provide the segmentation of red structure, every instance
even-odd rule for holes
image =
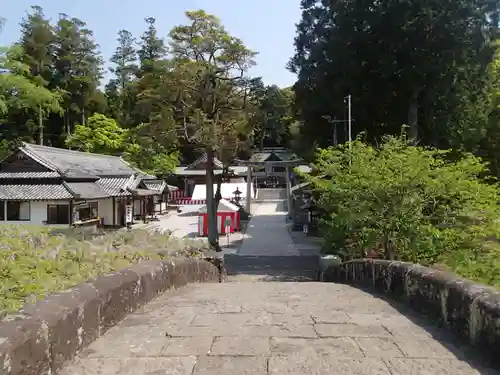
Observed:
[[[226,234],[226,223],[227,219],[231,219],[231,225],[229,225],[229,232],[232,233],[240,230],[240,218],[239,207],[226,200],[220,200],[217,212],[217,225],[219,234]],[[199,214],[199,220],[198,227],[200,236],[208,236],[208,220],[207,207],[205,206],[200,209]]]

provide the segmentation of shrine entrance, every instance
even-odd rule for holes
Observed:
[[[295,176],[293,172],[293,168],[304,163],[300,160],[281,161],[246,161],[238,160],[238,165],[247,166],[247,172],[246,180],[247,186],[247,195],[245,200],[246,206],[246,211],[251,213],[252,193],[257,189],[257,200],[261,190],[271,189],[275,190],[280,188],[285,190],[285,198],[289,218],[293,217],[293,205],[291,199],[291,188],[294,184]]]

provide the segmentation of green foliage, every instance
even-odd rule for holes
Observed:
[[[365,131],[369,141],[378,140],[385,134],[398,134],[401,124],[410,124],[410,136],[418,134],[419,143],[442,148],[461,148],[472,152],[476,150],[481,139],[486,137],[485,128],[489,110],[489,98],[487,67],[492,61],[495,47],[493,42],[498,38],[498,18],[500,3],[491,0],[433,1],[416,0],[408,1],[362,1],[340,0],[335,1],[301,0],[302,16],[297,26],[294,55],[288,67],[299,77],[294,87],[297,107],[303,122],[301,133],[309,145],[316,141],[322,148],[332,144],[333,130],[336,126],[341,142],[348,140],[344,123],[332,123],[330,119],[343,120],[347,118],[344,98],[351,93],[354,122],[353,127],[354,134]]]
[[[499,213],[497,184],[484,182],[480,177],[487,170],[480,160],[468,154],[455,161],[450,160],[448,152],[409,145],[405,137],[386,137],[377,149],[357,140],[350,145],[319,150],[315,166],[322,177],[309,177],[320,191],[319,204],[327,210],[322,223],[326,243],[331,244],[332,249],[347,258],[361,257],[374,252],[380,257],[430,265],[440,262],[451,263],[455,253],[485,254],[484,244],[487,237],[496,235]]]
[[[105,154],[115,154],[121,152],[125,146],[125,140],[127,135],[127,131],[120,127],[118,125],[114,119],[111,119],[102,114],[93,114],[85,124],[77,124],[73,133],[66,138],[66,145],[75,149],[89,152]]]
[[[0,316],[17,310],[25,303],[32,303],[48,294],[68,288],[97,276],[119,270],[144,260],[162,259],[176,255],[197,256],[198,251],[205,248],[206,244],[200,241],[177,239],[164,234],[138,230],[130,232],[115,232],[88,240],[81,239],[80,234],[71,230],[57,232],[47,228],[1,225],[0,230],[1,243],[0,248]]]
[[[251,82],[250,91],[250,120],[253,130],[254,143],[261,148],[265,146],[290,146],[292,139],[293,116],[292,112],[293,92],[290,88],[281,89],[275,85],[265,86],[259,78]]]
[[[0,115],[4,115],[10,110],[14,109],[26,111],[29,110],[34,111],[41,107],[45,113],[58,113],[61,111],[60,102],[60,96],[56,93],[54,93],[27,78],[28,66],[18,61],[19,58],[22,54],[22,50],[18,47],[11,47],[13,48],[0,50],[0,70],[4,71],[0,76]]]
[[[139,143],[129,143],[125,148],[124,159],[137,166],[142,170],[148,173],[159,176],[164,176],[175,171],[175,169],[179,163],[179,152],[177,151],[169,150],[161,151],[160,148],[162,148],[160,144],[154,144],[149,148],[145,147],[144,144],[140,145]]]

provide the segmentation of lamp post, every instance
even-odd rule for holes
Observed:
[[[234,198],[233,198],[236,204],[239,206],[239,203],[241,199],[241,194],[243,193],[239,190],[238,186],[234,192],[233,191]]]

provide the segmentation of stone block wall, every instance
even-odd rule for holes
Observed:
[[[404,302],[416,311],[424,313],[432,319],[441,323],[454,333],[474,346],[478,347],[491,357],[497,359],[500,352],[500,291],[490,287],[459,278],[455,275],[409,263],[382,260],[366,259],[344,262],[339,266],[333,266],[324,271],[322,276],[324,281],[345,283],[368,288],[386,294],[391,298]]]
[[[25,306],[16,316],[12,316],[0,324],[0,375],[52,375],[57,374],[65,362],[71,359],[89,344],[101,336],[110,328],[115,325],[129,313],[142,306],[159,294],[171,288],[177,288],[191,282],[219,282],[219,272],[217,267],[206,261],[194,259],[179,258],[163,262],[156,261],[144,262],[119,272],[99,277],[94,280],[50,296],[34,305]]]

